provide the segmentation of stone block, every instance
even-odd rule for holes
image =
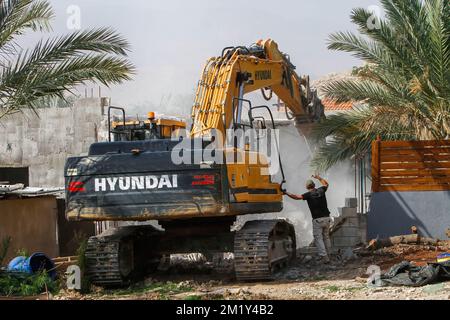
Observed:
[[[318,251],[316,247],[312,247],[308,246],[310,247],[306,247],[298,248],[297,251],[297,255],[313,255],[317,254]]]
[[[360,243],[361,242],[359,237],[349,237],[341,236],[339,237],[333,237],[332,240],[332,246],[337,248],[344,247],[353,247]]]
[[[352,208],[357,208],[358,204],[357,203],[357,198],[346,198],[345,201],[345,207]]]
[[[353,227],[360,227],[360,219],[357,215],[356,217],[350,216],[345,218],[344,226]]]
[[[360,215],[360,228],[359,226],[361,240],[363,243],[367,243],[369,241],[368,236],[368,230],[367,219],[367,215]]]
[[[344,207],[343,209],[342,207],[342,212],[341,216],[345,218],[352,217],[358,217],[357,208]]]
[[[360,238],[362,243],[368,243],[369,240],[367,234],[368,234],[367,229],[360,229]]]
[[[344,237],[348,236],[355,237],[359,237],[360,235],[360,230],[358,227],[346,226],[345,225],[340,228],[334,233],[333,232],[333,236],[339,237],[340,236],[344,236]]]
[[[368,218],[366,214],[360,214],[359,217],[360,225],[363,226],[367,226],[367,218]]]

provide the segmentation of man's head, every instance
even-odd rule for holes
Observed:
[[[307,180],[306,183],[306,189],[311,190],[315,188],[315,184],[314,181],[310,180]]]

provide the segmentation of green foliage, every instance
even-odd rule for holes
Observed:
[[[10,245],[11,241],[11,237],[4,237],[2,240],[0,250],[0,268],[3,264],[3,261],[5,258],[8,252]]]
[[[340,287],[336,285],[328,285],[330,286],[326,286],[325,289],[326,290],[330,292],[335,293],[340,291],[344,291],[351,292],[359,291],[365,288],[364,286],[343,287]]]
[[[22,249],[18,249],[16,253],[17,256],[20,256],[28,258],[30,255],[27,249],[21,248]]]
[[[79,242],[79,246],[76,253],[77,254],[78,266],[79,266],[81,271],[84,272],[86,267],[86,261],[85,254],[87,246],[87,238],[85,237],[83,238],[81,238],[77,241]]]
[[[90,280],[86,275],[86,259],[85,254],[87,246],[88,240],[84,235],[76,235],[78,239],[79,245],[79,246],[77,250],[77,255],[78,265],[80,269],[82,278],[81,279],[81,291],[82,293],[86,293],[90,292],[91,284]]]
[[[24,50],[17,43],[18,38],[25,33],[31,31],[47,31],[51,29],[50,23],[54,15],[49,2],[45,0],[12,0],[0,2],[0,119],[7,115],[29,109],[36,111],[44,98],[53,98],[66,99],[65,93],[70,92],[78,85],[92,81],[106,85],[117,84],[129,79],[134,72],[134,67],[126,58],[129,47],[128,42],[112,30],[108,28],[103,28],[79,31],[66,35],[39,41],[34,48]]]
[[[326,290],[334,293],[340,291],[341,288],[335,285],[331,285],[324,288],[326,289]]]
[[[12,273],[0,271],[0,296],[29,296],[38,295],[44,292],[49,292],[55,295],[59,290],[59,284],[50,278],[45,270],[31,275],[24,273]],[[6,237],[2,240],[2,244],[0,250],[0,266],[3,260],[6,255],[11,242],[11,237]],[[16,253],[17,256],[29,257],[29,252],[25,249],[19,249]]]
[[[159,294],[159,298],[163,300],[169,299],[170,295],[188,292],[190,292],[194,289],[191,286],[187,285],[170,282],[156,282],[147,285],[141,284],[134,285],[128,288],[120,290],[110,291],[105,292],[106,294],[121,295],[136,295],[148,293],[155,293]]]
[[[385,140],[403,140],[446,139],[450,138],[450,2],[446,0],[381,0],[387,18],[378,20],[379,26],[370,27],[368,23],[373,15],[370,11],[360,8],[352,10],[351,21],[358,26],[359,35],[349,32],[340,32],[330,35],[328,49],[349,52],[366,63],[363,67],[354,68],[352,72],[353,78],[331,82],[324,89],[326,96],[339,102],[352,102],[360,104],[353,111],[330,116],[315,128],[314,133],[320,144],[312,163],[315,170],[320,171],[326,170],[339,161],[367,153],[370,149],[371,142],[378,136]]]
[[[59,289],[57,283],[52,281],[45,271],[43,271],[32,275],[22,274],[0,273],[0,296],[29,296],[38,295],[47,291],[53,294],[57,293]]]

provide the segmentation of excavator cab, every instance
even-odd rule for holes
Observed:
[[[108,109],[108,122],[109,142],[114,141],[143,141],[152,140],[169,139],[173,136],[180,136],[180,131],[186,128],[186,123],[179,119],[167,117],[156,117],[155,112],[148,112],[146,118],[134,117],[127,117],[123,108],[110,106]],[[112,110],[119,110],[122,114],[122,118],[115,116],[111,117]]]

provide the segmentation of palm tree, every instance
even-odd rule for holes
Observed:
[[[70,92],[78,85],[91,81],[99,82],[104,85],[116,84],[129,79],[134,72],[134,66],[126,59],[129,43],[109,28],[103,28],[76,32],[67,35],[39,41],[34,48],[23,50],[17,42],[18,38],[28,31],[51,31],[50,22],[54,15],[50,4],[44,0],[0,0],[0,119],[5,116],[28,108],[35,111],[39,106],[39,102],[44,98],[65,98],[65,93]]]
[[[328,140],[319,144],[313,162],[313,167],[317,170],[325,170],[342,160],[367,153],[370,149],[371,142],[378,136],[385,140],[405,139],[410,140],[439,139],[449,139],[450,133],[450,5],[448,0],[380,0],[387,16],[376,23],[367,23],[373,21],[373,13],[364,9],[354,9],[351,14],[351,21],[358,26],[359,35],[349,32],[339,32],[330,36],[328,49],[351,53],[365,62],[364,66],[356,70],[354,78],[331,82],[324,87],[326,96],[339,102],[352,102],[357,105],[353,111],[330,116],[316,127],[314,131],[315,137],[320,141]]]

